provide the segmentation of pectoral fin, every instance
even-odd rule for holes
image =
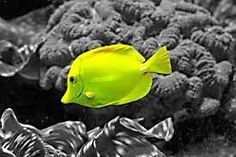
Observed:
[[[93,99],[95,97],[95,93],[90,91],[86,91],[85,94],[86,97],[90,99]]]

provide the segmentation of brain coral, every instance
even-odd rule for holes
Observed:
[[[211,99],[216,99],[213,104],[217,104],[215,109],[219,106],[218,103],[222,97],[222,93],[229,83],[229,78],[233,69],[224,71],[228,67],[232,67],[231,63],[227,61],[233,55],[231,50],[233,38],[217,20],[204,8],[198,5],[201,1],[194,1],[194,3],[184,1],[164,0],[104,0],[72,1],[66,1],[56,9],[50,18],[47,27],[44,32],[43,39],[44,43],[39,50],[40,59],[46,71],[42,74],[40,82],[42,88],[47,89],[56,88],[64,92],[66,84],[66,73],[72,60],[82,53],[93,48],[120,42],[133,45],[146,58],[150,57],[160,46],[166,45],[170,53],[174,73],[169,76],[159,76],[154,81],[153,88],[149,95],[153,99],[161,100],[169,105],[175,102],[180,102],[178,109],[190,108],[201,111],[201,116],[207,113],[209,107],[201,107],[201,104],[210,104]],[[206,89],[217,88],[217,92],[210,93]],[[211,1],[202,4],[207,5],[214,3]]]

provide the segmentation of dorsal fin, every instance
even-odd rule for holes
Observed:
[[[93,49],[86,52],[82,54],[83,58],[86,58],[91,56],[95,56],[96,54],[103,53],[115,53],[132,57],[133,58],[134,58],[140,62],[144,62],[145,60],[145,59],[135,48],[130,45],[122,44],[112,44],[114,45],[105,46]]]

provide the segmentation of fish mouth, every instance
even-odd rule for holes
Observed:
[[[79,103],[77,102],[79,97],[82,95],[84,88],[84,86],[82,80],[79,81],[81,82],[77,82],[79,83],[75,85],[77,86],[74,86],[68,87],[64,95],[61,100],[62,103],[64,104],[75,103]],[[77,92],[75,91],[79,91],[79,93]]]
[[[70,98],[69,93],[67,90],[66,92],[62,98],[61,101],[63,104],[76,103],[77,103],[77,99],[82,95],[83,89],[83,87],[80,91],[80,93],[74,97],[71,97]]]

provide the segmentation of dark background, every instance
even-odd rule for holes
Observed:
[[[36,9],[39,8],[46,6],[52,3],[52,0],[0,0],[0,17],[6,19],[12,19],[12,18],[20,16],[27,13],[28,12]]]

